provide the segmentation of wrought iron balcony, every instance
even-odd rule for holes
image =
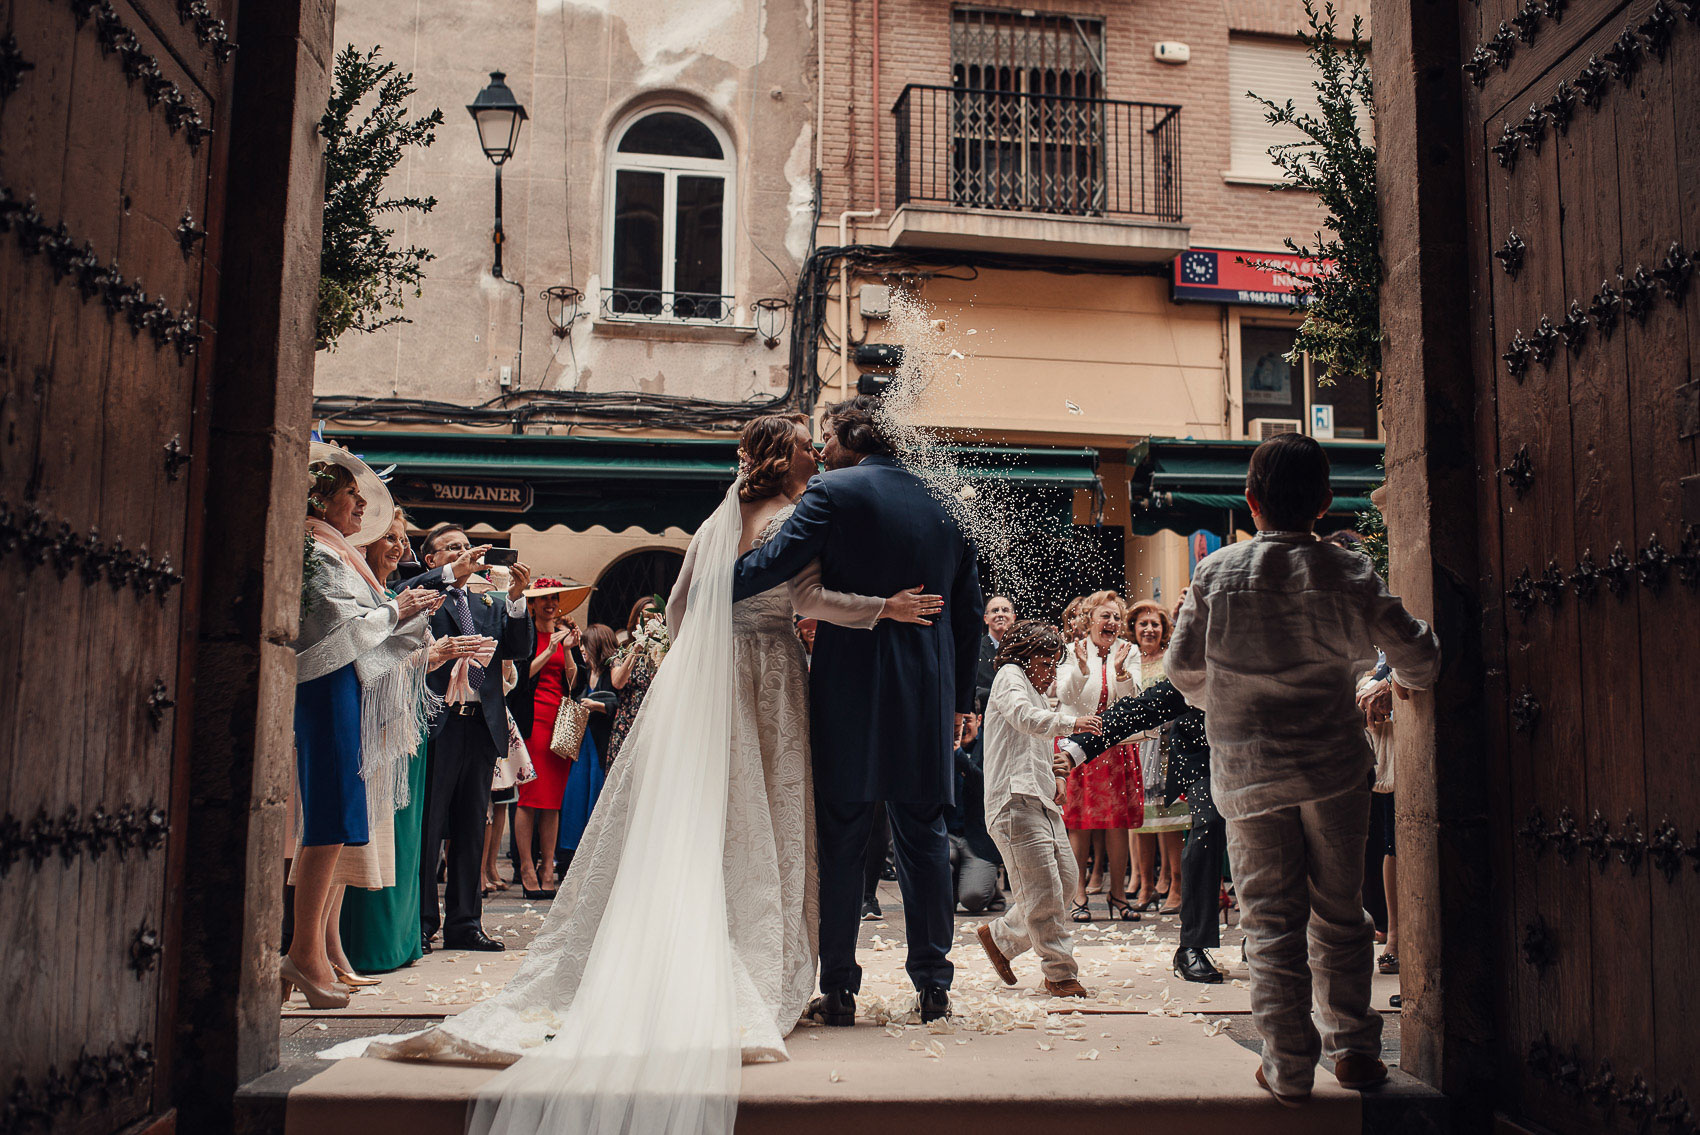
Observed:
[[[735,296],[681,292],[670,292],[654,289],[606,287],[601,290],[600,313],[603,318],[626,321],[710,324],[726,325],[730,323],[735,311]]]
[[[1086,217],[1140,217],[1173,223],[1181,220],[1181,129],[1178,106],[1103,99],[912,84],[906,87],[896,102],[896,203],[924,202],[980,209]]]

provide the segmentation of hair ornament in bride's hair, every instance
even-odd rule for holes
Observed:
[[[741,447],[737,452],[737,476],[741,479],[746,479],[753,468],[751,458]]]

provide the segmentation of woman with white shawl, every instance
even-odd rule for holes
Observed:
[[[395,513],[390,494],[376,474],[353,454],[318,441],[311,449],[300,634],[297,639],[296,766],[301,838],[293,873],[295,934],[280,969],[286,998],[291,986],[300,988],[312,1009],[345,1007],[349,996],[336,991],[334,971],[325,951],[325,923],[337,860],[344,846],[366,844],[375,828],[408,800],[408,765],[421,739],[427,705],[428,616],[442,600],[439,593],[412,588],[391,599],[359,550],[386,531]]]

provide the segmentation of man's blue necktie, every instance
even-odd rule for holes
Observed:
[[[450,599],[450,613],[461,635],[470,636],[477,634],[472,619],[465,590],[460,588],[450,588],[448,592]],[[474,661],[469,661],[468,680],[471,689],[475,691],[480,689],[485,676],[485,668]]]

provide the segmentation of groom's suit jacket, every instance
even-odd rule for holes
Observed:
[[[811,729],[816,797],[835,803],[890,802],[949,805],[954,799],[954,714],[973,711],[983,603],[973,547],[949,512],[934,498],[922,480],[889,457],[876,456],[814,478],[788,521],[772,540],[739,560],[734,595],[744,599],[788,580],[818,556],[825,588],[883,598],[919,584],[944,597],[944,609],[930,627],[882,620],[873,630],[850,629],[820,622],[811,669]]]

